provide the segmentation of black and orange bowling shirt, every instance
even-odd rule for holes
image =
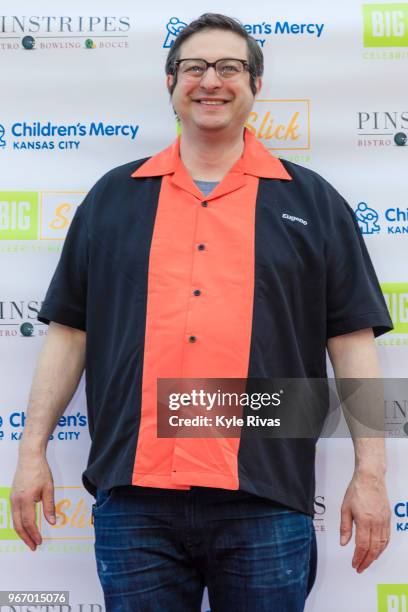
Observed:
[[[53,321],[86,331],[86,392],[89,426],[92,443],[83,482],[90,493],[123,485],[178,489],[200,486],[247,491],[312,515],[315,484],[315,439],[157,438],[157,378],[223,378],[326,377],[326,339],[372,326],[375,337],[393,328],[374,270],[351,208],[330,184],[313,171],[275,157],[246,129],[244,153],[210,195],[204,196],[186,170],[179,156],[179,139],[157,155],[117,167],[100,178],[74,214],[59,261],[38,317],[41,322]]]

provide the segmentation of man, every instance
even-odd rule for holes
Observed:
[[[326,181],[311,171],[275,158],[243,127],[262,84],[263,60],[261,49],[238,22],[222,15],[204,14],[179,33],[166,61],[167,85],[182,130],[181,137],[160,154],[112,170],[96,184],[76,213],[38,320],[51,324],[33,383],[12,496],[14,528],[33,551],[42,541],[34,520],[34,502],[42,501],[46,519],[55,524],[52,477],[45,456],[47,439],[72,396],[86,366],[86,391],[92,444],[83,482],[96,499],[94,510],[97,566],[108,610],[199,610],[205,584],[213,611],[266,610],[301,612],[314,580],[315,548],[313,517],[315,439],[165,438],[157,436],[157,378],[326,378],[326,345],[337,377],[380,377],[373,337],[393,328],[372,265],[351,209]],[[383,440],[355,439],[356,469],[343,501],[340,534],[343,546],[351,539],[353,520],[356,526],[356,545],[352,565],[362,573],[384,549],[388,541],[390,514],[385,485],[385,456]]]

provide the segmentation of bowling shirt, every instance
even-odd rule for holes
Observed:
[[[370,258],[352,209],[335,189],[314,171],[274,157],[246,128],[243,155],[206,197],[194,182],[180,158],[180,137],[170,146],[154,156],[119,166],[101,177],[75,212],[54,274],[37,319],[45,324],[51,321],[86,331],[86,396],[91,445],[83,482],[89,492],[125,485],[186,490],[196,486],[241,490],[275,501],[313,516],[316,439],[281,439],[228,437],[198,438],[162,438],[157,435],[157,378],[326,378],[326,347],[328,338],[371,327],[377,337],[393,328]]]

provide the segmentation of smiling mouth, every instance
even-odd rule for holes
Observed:
[[[229,101],[223,100],[195,100],[198,104],[208,106],[220,106],[224,105]]]

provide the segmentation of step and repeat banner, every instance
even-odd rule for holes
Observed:
[[[377,340],[384,378],[405,378],[408,360],[408,199],[406,185],[408,170],[408,3],[365,3],[358,0],[343,0],[340,4],[317,1],[236,2],[172,1],[159,0],[143,7],[129,1],[50,2],[3,1],[0,6],[0,62],[3,85],[0,112],[0,349],[1,370],[0,429],[1,470],[0,475],[0,590],[70,590],[70,605],[48,609],[93,612],[104,610],[103,597],[96,573],[90,497],[81,485],[81,473],[86,463],[89,441],[83,380],[49,441],[48,456],[56,484],[57,525],[52,527],[39,517],[43,544],[34,554],[21,542],[12,527],[8,497],[16,462],[18,443],[24,426],[27,400],[36,361],[48,329],[36,319],[75,210],[95,181],[112,167],[153,154],[168,145],[176,135],[174,116],[165,86],[164,63],[168,51],[182,27],[205,11],[221,12],[240,19],[261,46],[265,57],[264,86],[246,125],[273,154],[311,168],[323,175],[341,192],[354,209],[380,281],[396,329]],[[318,443],[315,518],[319,558],[317,582],[306,605],[307,612],[406,612],[408,608],[408,522],[407,441],[401,437],[387,440],[389,461],[388,478],[392,515],[392,540],[384,555],[360,576],[351,567],[353,543],[342,549],[339,544],[340,505],[355,465],[351,439],[325,439]],[[407,420],[408,398],[396,396],[385,405],[386,419],[403,427]],[[7,612],[26,608],[1,606]],[[210,609],[205,594],[203,610]]]

